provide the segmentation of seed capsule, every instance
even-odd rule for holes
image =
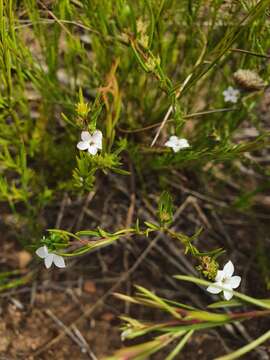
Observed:
[[[235,72],[233,76],[235,81],[237,85],[246,90],[251,91],[259,90],[265,87],[266,85],[262,78],[254,71],[250,70],[239,69],[239,70]]]

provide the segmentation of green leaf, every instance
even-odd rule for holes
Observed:
[[[159,230],[160,228],[158,225],[145,221],[144,224],[151,229],[155,230]]]
[[[100,236],[99,232],[94,230],[81,230],[83,231],[79,231],[75,234],[80,237],[81,236],[96,236],[96,237]]]
[[[178,319],[182,318],[181,317],[175,310],[175,309],[170,306],[159,297],[153,293],[146,289],[142,287],[137,285],[138,286],[134,286],[143,294],[147,296],[146,297],[154,301],[158,304],[161,305],[162,308],[167,311],[173,316]]]
[[[130,175],[130,172],[126,170],[114,167],[112,167],[111,170],[115,173],[122,175]]]
[[[230,307],[243,306],[244,302],[243,302],[238,299],[231,299],[233,300],[225,301],[219,301],[211,304],[206,307],[213,309],[218,308],[225,308]]]
[[[166,358],[165,360],[172,360],[178,355],[194,332],[195,331],[191,330],[186,333],[186,334],[180,341],[178,344]]]
[[[197,311],[190,311],[189,314],[188,318],[210,322],[223,322],[230,320],[230,316],[226,314],[222,314],[212,313],[204,311],[199,311],[199,310]]]
[[[80,238],[76,235],[72,233],[65,230],[57,229],[47,229],[48,232],[51,233],[57,234],[64,237],[72,237],[78,240],[80,240]]]

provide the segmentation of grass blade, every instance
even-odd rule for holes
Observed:
[[[165,360],[172,360],[178,355],[194,332],[195,331],[191,330],[190,331],[186,333],[186,335],[182,338],[178,344],[173,350],[166,358]]]
[[[260,337],[243,347],[230,354],[216,358],[214,359],[217,360],[231,360],[236,359],[244,355],[257,347],[261,344],[269,339],[270,339],[270,330],[264,334]]]

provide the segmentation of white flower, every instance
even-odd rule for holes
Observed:
[[[241,276],[232,276],[234,272],[234,267],[233,263],[230,261],[225,264],[225,265],[223,269],[218,271],[215,279],[215,283],[207,288],[207,291],[213,294],[217,294],[223,291],[224,297],[226,300],[230,300],[233,296],[232,289],[233,289],[237,288],[240,284],[241,280]]]
[[[56,267],[60,268],[64,268],[66,266],[64,260],[62,256],[54,254],[49,252],[47,246],[42,246],[36,250],[36,254],[41,258],[44,259],[44,262],[47,269],[51,267],[52,263],[54,263]]]
[[[178,152],[179,150],[184,149],[190,147],[190,146],[187,140],[183,138],[182,139],[177,137],[178,136],[171,136],[167,142],[165,144],[166,147],[168,147],[172,148],[174,152]]]
[[[102,147],[102,132],[99,130],[97,130],[92,133],[91,135],[88,131],[82,131],[81,136],[81,141],[77,144],[77,148],[80,150],[88,150],[88,152],[92,155],[96,155],[96,154],[100,148],[101,151]]]
[[[240,93],[238,89],[234,89],[234,88],[230,86],[225,90],[223,91],[224,101],[227,102],[237,103]]]
[[[130,328],[128,328],[122,332],[121,335],[121,341],[125,341],[129,336],[130,335],[132,334],[132,329]]]

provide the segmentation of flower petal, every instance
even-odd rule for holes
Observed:
[[[102,147],[102,138],[103,136],[101,131],[100,130],[96,130],[93,134],[92,136],[92,140],[96,145],[100,150]]]
[[[213,284],[209,286],[208,286],[206,290],[211,293],[213,294],[217,294],[221,292],[222,291],[223,291],[220,287],[223,285],[220,283],[215,283]]]
[[[224,290],[223,294],[225,299],[226,300],[230,300],[233,296],[233,295],[232,291],[228,290]]]
[[[77,144],[77,148],[80,150],[84,150],[88,149],[89,145],[89,142],[85,141],[81,141]]]
[[[234,276],[229,279],[229,284],[232,289],[234,289],[238,287],[239,287],[241,281],[241,277],[239,276]]]
[[[223,269],[224,274],[226,278],[231,277],[233,275],[234,271],[234,266],[232,262],[230,261],[228,261],[225,265]]]
[[[172,147],[172,148],[175,153],[179,151],[179,150],[182,148],[178,146],[180,145],[175,145],[173,146]]]
[[[54,255],[53,257],[53,261],[56,267],[60,268],[64,268],[66,267],[65,262],[63,257],[55,254],[52,255]]]
[[[174,135],[172,135],[171,137],[170,135],[169,141],[175,143],[178,139],[178,137]]]
[[[41,247],[36,250],[36,254],[41,258],[42,258],[42,259],[47,257],[48,255],[48,250],[47,246],[43,246]]]
[[[172,147],[175,145],[173,144],[169,141],[168,141],[163,145],[166,147]]]
[[[92,145],[88,146],[88,152],[92,155],[96,155],[98,150],[97,146],[95,145]]]
[[[190,146],[187,140],[183,138],[184,139],[179,139],[178,144],[179,148],[182,149],[190,147]]]
[[[47,269],[51,267],[53,260],[54,256],[55,255],[51,253],[47,255],[45,259],[45,266]]]
[[[165,142],[164,146],[172,148],[176,145],[175,142],[174,142],[170,140],[166,141],[168,142]]]
[[[178,137],[174,135],[170,137],[168,141],[164,144],[164,146],[171,147],[175,146],[176,145],[178,141]]]
[[[82,131],[81,136],[82,141],[84,141],[89,142],[91,139],[91,134],[87,131]]]
[[[103,150],[102,149],[102,142],[98,144],[96,144],[97,149]]]

